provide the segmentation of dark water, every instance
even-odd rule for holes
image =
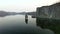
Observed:
[[[28,20],[25,19],[25,15],[14,15],[16,16],[12,16],[0,17],[0,34],[59,34],[60,32],[60,25],[54,25],[55,23],[50,22],[52,23],[49,22],[48,24],[48,21],[43,20],[45,21],[43,21],[38,18],[31,18],[31,16],[28,16]]]

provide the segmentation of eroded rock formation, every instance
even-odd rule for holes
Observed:
[[[37,17],[44,18],[50,18],[59,19],[60,17],[60,2],[49,6],[46,6],[38,7],[36,11],[37,11]]]

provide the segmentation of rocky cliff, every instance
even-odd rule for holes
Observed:
[[[59,3],[55,3],[55,4],[48,6],[46,6],[38,7],[36,11],[37,15],[37,17],[44,18],[52,18],[56,19],[54,18],[59,19],[60,17],[60,1]]]

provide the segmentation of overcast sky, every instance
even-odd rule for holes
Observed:
[[[46,5],[50,5],[54,3],[59,2],[59,0],[0,0],[0,10],[10,11],[13,12],[11,11],[19,12],[28,11],[26,12],[35,11],[37,7],[40,7]]]

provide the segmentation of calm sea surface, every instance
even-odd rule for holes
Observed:
[[[54,31],[50,30],[52,29],[44,28],[46,29],[39,27],[41,26],[37,26],[40,25],[36,22],[36,18],[32,18],[31,16],[28,16],[28,20],[25,19],[25,15],[17,15],[13,16],[10,16],[0,17],[0,34],[54,34]]]

